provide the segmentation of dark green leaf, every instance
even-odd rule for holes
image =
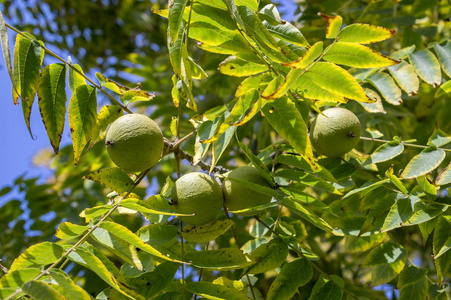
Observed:
[[[427,83],[432,85],[435,87],[440,85],[441,81],[441,75],[440,66],[439,62],[432,52],[427,49],[424,49],[413,53],[409,55],[409,59],[419,77]]]

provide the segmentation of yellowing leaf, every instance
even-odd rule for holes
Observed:
[[[189,242],[204,243],[215,239],[226,232],[234,223],[232,220],[226,219],[228,220],[217,220],[210,223],[206,225],[198,226],[189,225],[184,227],[181,233],[184,239]]]
[[[405,168],[400,176],[407,179],[416,177],[427,174],[433,170],[438,167],[443,160],[445,158],[446,154],[444,150],[436,147],[437,146],[430,146],[417,155],[413,158],[411,160]]]
[[[71,97],[69,107],[69,122],[74,150],[74,164],[77,165],[83,149],[86,145],[91,137],[93,129],[96,123],[96,109],[97,105],[96,88],[89,85],[81,85],[76,90]]]
[[[371,103],[376,102],[368,97],[361,86],[357,82],[352,75],[340,67],[328,62],[318,62],[309,69],[308,72],[311,76],[311,80],[320,87],[331,92],[342,96],[351,99],[362,102],[367,102]]]
[[[119,194],[128,190],[132,187],[133,181],[122,169],[115,167],[110,168],[106,168],[90,173],[82,178],[92,180],[101,184],[119,193]]]
[[[292,88],[296,90],[300,94],[304,97],[307,98],[321,101],[336,102],[341,103],[345,103],[348,101],[341,95],[339,95],[329,90],[327,90],[321,87],[312,80],[312,75],[308,72],[303,75],[293,84]]]
[[[62,287],[61,291],[67,299],[72,300],[91,300],[91,296],[82,288],[78,285],[74,283],[70,277],[63,271],[59,269],[50,269],[50,275],[58,284],[58,285]]]
[[[288,248],[285,243],[278,239],[273,239],[266,244],[261,245],[257,248],[251,253],[251,258],[256,262],[243,270],[243,274],[256,274],[263,273],[281,265],[285,261],[288,254]]]
[[[227,59],[220,63],[219,67],[219,71],[224,74],[232,76],[241,77],[258,74],[268,70],[268,67],[262,62],[257,62],[245,60],[234,56],[229,56]]]
[[[197,282],[190,282],[186,284],[186,289],[192,293],[196,294],[203,297],[207,299],[224,299],[245,300],[249,299],[245,294],[238,291],[234,288],[231,288],[209,282],[203,281],[199,281]]]
[[[323,56],[324,60],[334,63],[357,68],[377,68],[390,66],[398,64],[401,61],[396,61],[373,50],[365,46],[359,44],[344,42],[339,42],[332,45],[330,49],[328,49],[327,53]]]
[[[74,224],[67,222],[62,222],[58,227],[56,234],[55,234],[59,239],[64,240],[69,240],[78,236],[84,233],[88,230],[88,227]]]
[[[197,251],[186,253],[185,258],[186,260],[191,262],[192,265],[200,268],[204,268],[214,270],[228,270],[241,269],[246,266],[250,265],[252,263],[244,254],[242,250],[235,248],[223,248],[219,249],[201,251]]]
[[[371,75],[365,79],[374,86],[381,94],[385,99],[388,103],[395,105],[400,105],[402,102],[401,95],[402,97],[402,92],[396,84],[392,77],[385,73],[381,72]]]
[[[13,90],[15,90],[14,82],[13,78],[14,78],[13,72],[11,64],[11,57],[9,45],[8,35],[5,21],[2,13],[0,11],[0,34],[1,44],[3,56],[8,73],[10,78],[13,85]]]
[[[169,6],[168,21],[168,43],[171,47],[172,46],[176,40],[178,36],[182,26],[181,25],[183,18],[183,14],[188,0],[173,0],[171,3],[173,4]]]
[[[388,69],[390,73],[397,83],[407,94],[411,96],[418,93],[419,85],[419,80],[412,65],[411,65],[404,61],[403,60],[400,64],[389,67]]]
[[[427,83],[432,85],[435,87],[440,85],[441,81],[441,74],[440,65],[438,59],[434,56],[432,52],[427,49],[424,49],[413,53],[409,55],[409,59],[419,77]]]
[[[439,98],[439,97],[451,94],[451,80],[449,80],[441,85],[437,90],[434,96],[435,98]]]
[[[390,38],[397,32],[393,29],[388,29],[383,27],[366,24],[352,24],[342,29],[338,35],[339,41],[343,42],[347,42],[365,44],[378,42]]]
[[[308,49],[308,51],[298,60],[293,62],[285,63],[282,65],[296,69],[304,69],[312,63],[320,56],[323,50],[323,42],[318,42]]]
[[[55,262],[62,257],[65,251],[63,247],[57,244],[49,242],[43,242],[34,245],[30,247],[26,250],[18,257],[14,260],[11,266],[10,271],[25,268],[40,268]]]
[[[68,76],[69,86],[72,92],[75,92],[77,88],[81,85],[86,85],[86,81],[82,74],[84,74],[82,69],[80,65],[76,64],[72,66],[74,67],[67,66],[68,72]]]
[[[333,39],[337,37],[342,25],[342,17],[337,15],[333,16],[321,13],[319,15],[327,22],[326,33],[326,38],[328,38]]]
[[[65,300],[67,299],[47,283],[43,281],[41,281],[33,280],[26,283],[21,287],[23,291],[34,299],[50,299],[61,300]]]
[[[38,89],[38,97],[40,113],[46,129],[49,138],[56,155],[58,152],[61,139],[64,128],[67,96],[65,89],[66,67],[64,64],[51,64],[43,69]]]
[[[123,115],[123,110],[121,107],[112,105],[113,106],[104,105],[101,109],[96,119],[96,123],[92,132],[92,137],[91,141],[89,145],[89,150],[98,142],[104,138],[106,134],[106,130],[109,124],[110,124],[122,115]]]

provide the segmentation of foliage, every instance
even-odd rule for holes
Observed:
[[[23,200],[11,200],[2,206],[0,245],[4,274],[0,279],[1,299],[31,298],[40,299],[186,299],[201,297],[213,299],[386,299],[386,295],[374,286],[399,291],[398,299],[446,299],[451,260],[449,198],[450,176],[450,133],[451,21],[445,19],[451,12],[449,1],[301,1],[298,7],[301,14],[291,23],[283,20],[275,4],[255,0],[173,0],[165,7],[155,4],[152,16],[144,14],[152,9],[152,2],[119,1],[110,3],[125,23],[116,30],[121,35],[100,34],[107,41],[142,32],[149,42],[157,43],[157,50],[137,51],[127,57],[134,65],[116,68],[140,77],[138,83],[96,73],[97,83],[83,72],[83,63],[88,71],[99,52],[88,53],[92,46],[108,54],[109,45],[88,41],[89,47],[80,65],[56,56],[45,43],[28,32],[20,31],[0,18],[0,33],[5,64],[11,76],[14,101],[22,105],[25,121],[31,133],[30,114],[36,93],[41,114],[54,153],[50,163],[55,177],[43,184],[36,178],[19,178],[13,183],[25,195]],[[174,180],[182,174],[201,169],[222,180],[230,169],[251,163],[268,182],[268,186],[233,179],[247,188],[272,197],[272,202],[240,211],[257,215],[249,218],[223,211],[215,222],[199,226],[185,226],[168,202]],[[102,143],[107,126],[124,113],[146,113],[160,125],[166,140],[162,158],[154,167],[139,174],[126,173],[112,164]],[[341,158],[329,158],[316,154],[311,146],[308,131],[311,118],[325,107],[338,105],[354,112],[366,130],[356,148]],[[101,20],[83,22],[83,15],[68,17],[66,26],[80,24],[94,32]],[[67,107],[73,145],[60,148]],[[83,0],[79,8],[96,15],[96,3]],[[11,63],[7,30],[17,34]],[[58,1],[47,1],[49,8],[65,11]],[[111,45],[111,50],[124,51],[125,42]],[[0,196],[8,195],[13,186],[0,189]],[[68,26],[55,31],[50,32],[65,36]],[[139,27],[137,15],[148,20]]]

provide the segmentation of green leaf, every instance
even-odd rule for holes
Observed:
[[[132,89],[132,90],[125,91],[124,93],[120,95],[120,99],[123,104],[127,106],[129,104],[133,102],[140,101],[149,101],[153,99],[156,95],[155,92],[150,93],[146,91],[140,90],[136,90]]]
[[[152,224],[140,228],[137,234],[141,240],[148,244],[152,246],[156,246],[164,244],[169,242],[175,238],[178,234],[177,226],[169,225]]]
[[[70,65],[67,67],[68,77],[69,86],[72,92],[75,92],[78,87],[82,85],[86,85],[86,81],[82,74],[84,74],[82,69],[80,65],[76,64],[75,64],[70,67]]]
[[[446,145],[451,142],[451,136],[448,136],[448,134],[437,128],[435,128],[433,133],[428,140],[428,145],[432,144],[438,147],[440,147]]]
[[[197,132],[195,144],[194,148],[193,165],[197,165],[204,156],[206,155],[209,148],[210,144],[201,142],[209,138],[213,135],[216,130],[219,121],[219,117],[214,122],[210,121],[206,121],[204,122],[198,127]]]
[[[169,258],[160,252],[156,249],[145,243],[136,235],[124,226],[117,223],[104,221],[100,225],[100,227],[106,230],[117,237],[146,252],[150,254],[169,261],[180,262],[176,260]]]
[[[265,6],[259,11],[258,15],[261,19],[266,21],[273,25],[277,25],[282,23],[284,22],[281,18],[276,6],[273,4],[269,4]]]
[[[65,249],[61,246],[57,244],[49,242],[44,242],[33,245],[26,250],[18,257],[14,260],[11,266],[10,271],[25,268],[39,268],[51,264],[55,262],[63,256]]]
[[[390,281],[394,278],[401,272],[404,267],[407,256],[407,253],[402,246],[398,246],[391,242],[382,243],[378,246],[369,252],[362,264],[362,267],[372,267],[371,271],[372,281],[371,280],[372,286],[376,286]]]
[[[88,208],[82,211],[79,215],[81,217],[86,219],[84,220],[88,223],[92,220],[93,220],[103,215],[113,208],[113,206],[108,204],[109,205],[101,205],[90,208]]]
[[[280,24],[275,25],[265,21],[264,20],[263,24],[271,34],[275,37],[292,44],[302,47],[310,47],[308,42],[298,28],[291,24],[292,23],[287,22]]]
[[[212,152],[213,152],[212,159],[212,163],[210,169],[210,173],[211,173],[222,155],[225,150],[230,142],[236,130],[235,126],[231,127],[226,132],[213,143],[213,147]]]
[[[50,270],[50,275],[53,280],[57,282],[64,292],[63,294],[67,299],[72,300],[91,300],[91,296],[83,289],[79,285],[75,284],[72,280],[64,271],[57,269]]]
[[[404,149],[404,144],[397,140],[395,140],[384,144],[378,147],[365,162],[365,165],[374,163],[378,163],[390,160],[394,158],[403,153]]]
[[[381,231],[384,232],[389,231],[402,226],[409,221],[409,220],[413,215],[412,201],[408,198],[403,199],[398,199],[393,205],[384,221]]]
[[[364,44],[373,43],[385,40],[392,37],[396,31],[393,29],[388,29],[383,27],[366,24],[351,24],[342,29],[338,35],[340,42],[344,42],[359,43]]]
[[[371,113],[382,113],[386,114],[387,113],[384,109],[384,107],[382,103],[382,101],[378,93],[371,89],[365,87],[364,90],[366,94],[367,94],[369,98],[374,100],[376,101],[372,103],[368,103],[358,102],[365,110]]]
[[[48,283],[41,281],[40,281],[33,280],[26,283],[21,287],[23,291],[34,299],[39,300],[46,300],[50,299],[59,300],[66,300],[66,298],[57,291],[51,287]]]
[[[271,188],[258,184],[254,183],[250,181],[241,180],[236,178],[230,177],[226,175],[226,178],[231,181],[234,182],[238,183],[243,186],[259,193],[271,196],[276,198],[276,199],[280,197],[280,194],[275,190]]]
[[[223,54],[241,55],[246,54],[253,54],[252,49],[247,42],[241,35],[238,30],[227,30],[211,23],[197,21],[191,24],[189,32],[189,37],[196,40],[198,46],[205,50],[212,52]],[[193,6],[196,7],[197,4]]]
[[[103,280],[112,287],[127,298],[133,299],[126,294],[120,287],[117,283],[115,278],[101,259],[91,252],[85,249],[79,248],[72,252],[68,254],[68,258],[74,262],[83,266],[89,269],[95,273]]]
[[[151,205],[148,203],[138,199],[130,198],[124,199],[126,200],[121,201],[120,206],[130,209],[138,211],[144,214],[155,214],[166,215],[175,216],[173,215],[180,216],[193,216],[190,214],[179,214],[172,212],[174,211],[169,212],[165,210],[156,208]]]
[[[253,154],[251,150],[244,144],[237,140],[239,145],[241,149],[249,160],[251,161],[254,166],[266,180],[269,184],[274,187],[275,186],[274,179],[271,174],[271,173],[265,164],[261,161],[259,157]]]
[[[437,187],[432,184],[430,179],[429,176],[425,175],[423,176],[416,177],[416,180],[419,187],[424,192],[426,196],[429,200],[434,201],[437,197]]]
[[[65,79],[66,75],[66,64],[52,64],[45,67],[42,71],[38,89],[38,96],[40,113],[46,129],[50,141],[56,155],[58,153],[65,122],[66,104],[67,98],[65,89],[66,85]]]
[[[347,66],[358,68],[377,68],[391,66],[398,64],[399,62],[381,54],[365,46],[359,44],[344,42],[339,42],[333,44],[327,51],[323,58],[326,61]]]
[[[95,75],[101,86],[102,86],[110,90],[119,95],[120,95],[126,92],[126,91],[130,89],[108,78],[102,74],[98,72],[96,72]]]
[[[388,69],[391,75],[395,80],[398,85],[410,96],[417,94],[419,87],[419,80],[416,74],[413,66],[404,61],[400,61],[402,62],[398,64],[390,67]]]
[[[372,75],[365,79],[370,83],[380,92],[382,96],[385,100],[391,104],[396,105],[400,105],[402,102],[401,96],[402,92],[396,84],[392,77],[385,73],[380,72]]]
[[[174,263],[168,262],[163,262],[155,267],[154,271],[142,273],[141,275],[128,280],[127,279],[127,284],[135,290],[146,299],[155,299],[154,296],[161,291],[168,287],[173,280],[176,273],[180,265]]]
[[[436,98],[438,98],[442,96],[447,96],[445,95],[451,94],[451,80],[449,80],[441,85],[437,90],[434,96]]]
[[[175,74],[179,77],[181,76],[182,72],[182,53],[184,37],[184,30],[180,30],[179,29],[177,38],[173,44],[170,43],[169,38],[168,39],[169,58]],[[181,29],[185,27],[185,23],[186,22],[182,21],[181,25]],[[183,0],[181,1],[185,1],[187,0]]]
[[[334,230],[327,222],[309,210],[299,203],[295,201],[292,198],[288,197],[283,200],[283,205],[301,217],[315,226],[327,232],[333,232]]]
[[[237,89],[235,93],[235,97],[237,98],[243,95],[248,91],[252,89],[254,89],[258,90],[260,81],[262,80],[263,74],[255,76],[250,76],[244,79],[240,84]]]
[[[241,269],[246,266],[250,265],[252,262],[249,261],[241,250],[236,248],[220,248],[222,249],[211,250],[197,251],[186,253],[185,260],[191,262],[192,265],[201,268],[216,270],[230,270]]]
[[[439,86],[441,82],[441,73],[440,66],[439,62],[432,52],[427,49],[425,49],[409,54],[409,59],[419,77],[427,83],[432,85],[435,87]]]
[[[315,284],[310,295],[309,300],[337,300],[342,299],[343,291],[344,284],[343,279],[335,275],[330,276],[331,279],[326,279],[322,274],[319,280]]]
[[[298,288],[304,285],[310,281],[313,275],[313,271],[309,261],[305,258],[301,258],[293,261],[287,264],[284,264],[276,278],[272,283],[268,291],[267,298],[269,300],[275,299],[280,300],[289,300],[295,295],[298,290]]]
[[[446,155],[445,150],[441,149],[434,146],[430,146],[414,157],[413,157],[405,168],[401,175],[402,178],[408,179],[424,175],[430,172],[439,166],[444,159]]]
[[[89,85],[80,85],[72,95],[69,106],[69,121],[74,151],[74,164],[77,165],[82,152],[91,137],[93,129],[96,123],[97,105],[96,88]]]
[[[189,242],[202,243],[206,243],[213,240],[222,235],[226,232],[233,226],[234,222],[228,219],[226,220],[216,220],[206,225],[201,226],[197,226],[189,225],[184,227],[181,234],[184,239]]]
[[[84,176],[83,179],[88,179],[96,182],[105,186],[106,187],[111,189],[115,191],[120,194],[132,188],[133,180],[121,169],[117,167],[112,167],[110,168],[104,168],[100,170],[96,171]]]
[[[313,169],[317,169],[308,135],[307,127],[302,116],[292,101],[286,97],[282,97],[264,106],[262,110],[266,118],[274,129],[279,133],[281,137],[288,141],[289,144],[311,165]]]
[[[273,239],[266,244],[261,245],[257,248],[251,253],[251,259],[256,262],[249,266],[244,269],[243,274],[256,274],[263,273],[278,267],[286,260],[288,253],[288,248],[286,244],[279,239]]]
[[[394,174],[393,165],[386,171],[385,175],[390,179],[391,183],[395,185],[402,193],[407,194],[408,194],[408,190],[407,189],[402,183],[396,175]]]
[[[441,173],[437,176],[435,183],[435,185],[446,185],[450,183],[451,183],[451,162],[447,167],[443,169]]]
[[[174,0],[169,7],[168,24],[168,45],[173,46],[176,40],[179,35],[179,33],[183,27],[181,24],[183,19],[183,14],[188,0]]]
[[[64,222],[59,225],[55,235],[57,237],[62,240],[69,240],[77,237],[84,233],[88,230],[88,227],[79,225],[73,224],[69,222]]]
[[[14,85],[14,79],[13,72],[11,64],[11,57],[9,45],[8,35],[5,21],[2,13],[0,11],[0,36],[2,51],[3,56],[5,63],[5,65],[12,83],[13,85],[13,90],[17,89]]]
[[[400,273],[397,288],[400,289],[400,293],[399,300],[427,299],[428,285],[427,277],[428,269],[418,268],[414,266],[408,266]]]
[[[446,44],[445,45],[435,44],[434,47],[435,52],[436,52],[441,65],[444,72],[449,77],[451,77],[451,41],[448,40]]]
[[[451,216],[442,216],[438,221],[435,227],[434,235],[433,240],[433,252],[435,260],[434,261],[436,266],[438,278],[440,283],[442,282],[444,277],[447,273],[449,268],[451,265],[451,251],[447,251],[451,248]],[[440,256],[436,256],[440,254]]]
[[[0,287],[1,289],[6,288],[14,288],[14,291],[15,290],[20,287],[25,283],[31,280],[41,273],[39,268],[19,268],[21,269],[11,270],[0,278]]]
[[[104,105],[97,116],[95,125],[92,132],[92,138],[89,145],[88,149],[91,149],[96,143],[105,138],[107,127],[118,118],[123,115],[123,110],[121,107],[113,105]]]
[[[41,64],[42,64],[41,57],[44,53],[39,42],[17,34],[14,52],[14,57],[13,72],[14,76],[13,91],[13,100],[16,105],[20,96],[22,103],[22,108],[25,121],[31,137],[33,137],[30,125],[30,120],[31,110],[39,84]]]
[[[245,60],[234,56],[229,56],[227,59],[220,63],[219,67],[219,71],[223,74],[231,76],[241,77],[253,75],[261,73],[268,70],[268,67],[262,62],[258,62]]]
[[[384,233],[380,233],[382,234],[374,234],[367,236],[346,236],[345,241],[345,252],[348,253],[354,253],[365,252],[371,249],[380,244],[384,241],[386,234]]]
[[[352,75],[340,67],[331,63],[325,62],[318,62],[309,69],[308,72],[311,76],[312,81],[322,88],[326,90],[350,99],[363,102],[374,102],[365,93],[362,87],[357,82]]]
[[[222,285],[216,284],[209,282],[201,281],[196,282],[188,282],[186,285],[186,289],[192,293],[196,294],[207,299],[212,299],[216,300],[221,299],[246,300],[250,299],[244,294],[238,291],[237,289],[226,287]]]
[[[291,68],[298,69],[304,69],[314,62],[322,53],[323,51],[323,42],[319,41],[309,48],[305,54],[298,60],[293,62],[285,63],[283,65]]]
[[[325,37],[330,39],[334,39],[337,37],[342,25],[343,20],[341,16],[337,15],[334,16],[321,13],[319,13],[320,17],[322,17],[327,24],[326,31],[326,35]]]
[[[347,102],[342,95],[334,92],[329,89],[325,89],[316,83],[313,78],[317,76],[308,72],[303,75],[296,81],[292,87],[294,89],[299,93],[305,98],[314,99],[314,100],[341,103],[345,103]],[[374,102],[368,98],[367,102]],[[292,72],[295,70],[291,70],[289,74]],[[297,72],[301,71],[296,70]]]
[[[298,181],[301,186],[305,185],[321,189],[338,195],[342,195],[342,193],[337,190],[335,186],[325,180],[308,173],[300,171],[288,169],[283,169],[276,172],[275,176],[280,177],[286,178],[291,180]]]

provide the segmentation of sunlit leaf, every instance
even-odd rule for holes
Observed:
[[[150,93],[146,91],[133,89],[131,90],[125,91],[124,93],[120,95],[120,99],[123,104],[127,106],[129,104],[136,101],[149,101],[153,99],[156,95],[155,92]]]
[[[119,95],[120,95],[130,89],[108,78],[102,74],[98,72],[96,72],[95,75],[101,86],[106,88],[110,90]]]
[[[385,172],[386,176],[390,179],[391,183],[395,185],[402,193],[407,194],[408,194],[408,190],[407,189],[403,184],[399,178],[394,174],[393,165]]]
[[[2,13],[0,11],[0,36],[2,51],[3,56],[8,73],[12,83],[14,86],[14,79],[12,67],[11,62],[11,57],[9,45],[8,35],[5,21]],[[15,88],[17,87],[13,86],[13,90],[17,89]]]
[[[176,227],[171,225],[152,224],[145,226],[141,227],[137,233],[136,233],[142,241],[152,246],[156,246],[167,243],[172,240],[178,235],[178,231]]]
[[[308,47],[310,46],[308,42],[298,28],[291,24],[292,23],[286,22],[281,24],[273,25],[268,22],[264,21],[263,23],[264,25],[272,35],[282,40],[295,45],[302,47]]]
[[[378,72],[365,79],[374,86],[381,94],[384,99],[391,104],[396,105],[401,105],[402,101],[401,97],[402,93],[401,89],[397,86],[395,82],[391,76],[382,72]]]
[[[390,281],[394,278],[401,272],[404,267],[407,257],[407,253],[402,246],[396,245],[392,242],[389,242],[381,244],[369,252],[362,264],[362,267],[371,267],[371,282],[373,286],[376,286]]]
[[[188,1],[186,0],[174,0],[169,7],[168,24],[168,42],[170,46],[173,46],[175,42],[179,35],[179,33],[183,27],[182,24],[184,10]]]
[[[72,300],[90,300],[91,296],[83,289],[79,285],[75,284],[72,280],[64,271],[58,269],[50,270],[50,275],[58,284],[62,289],[64,291],[63,294],[67,299]]]
[[[248,260],[244,254],[240,249],[234,248],[220,248],[222,249],[213,250],[197,251],[186,253],[185,258],[188,262],[189,260],[193,265],[197,267],[215,270],[228,270],[241,269],[251,264],[252,262]]]
[[[410,96],[417,94],[419,87],[419,80],[412,65],[411,65],[404,61],[399,64],[394,66],[389,67],[388,69],[391,75],[395,80],[398,85]]]
[[[130,189],[133,184],[133,180],[121,169],[116,167],[112,167],[110,168],[106,168],[96,171],[84,176],[83,178],[86,179],[92,180],[101,184],[119,193],[119,194]]]
[[[395,33],[395,29],[388,29],[383,27],[366,24],[351,24],[342,29],[338,35],[340,42],[344,42],[359,43],[364,44],[373,43],[385,40],[392,37]]]
[[[401,175],[401,177],[408,179],[427,174],[433,170],[438,167],[445,157],[447,155],[443,149],[437,148],[434,146],[430,146],[424,150],[419,154],[412,158],[405,168]]]
[[[325,20],[327,24],[326,31],[326,38],[333,39],[337,37],[342,25],[343,20],[341,16],[337,15],[334,16],[321,13],[319,15]]]
[[[84,74],[82,69],[80,65],[76,64],[72,65],[68,65],[67,67],[68,77],[69,86],[72,92],[75,92],[78,87],[82,85],[86,85],[86,81],[82,74]]]
[[[177,39],[173,42],[171,43],[168,38],[168,45],[169,55],[170,61],[174,71],[175,75],[180,76],[181,76],[182,72],[182,53],[184,37],[184,30],[179,30],[178,33]],[[186,26],[184,21],[183,20],[180,27],[183,28]],[[185,1],[187,0],[183,0],[181,1]]]
[[[223,74],[231,76],[241,77],[258,74],[268,70],[268,68],[263,62],[259,62],[244,60],[235,56],[231,56],[219,64],[219,71]]]
[[[262,110],[266,118],[274,129],[285,139],[289,142],[292,147],[297,150],[315,170],[316,167],[306,125],[301,115],[292,101],[286,97],[282,97],[263,107]]]
[[[168,212],[154,207],[150,204],[141,200],[133,198],[128,198],[121,201],[120,206],[123,207],[133,210],[141,212],[144,214],[155,214],[166,215],[187,216],[191,216],[191,214],[179,214],[172,212]]]
[[[312,290],[309,300],[335,300],[342,299],[344,282],[341,278],[335,275],[331,275],[327,280],[322,274],[319,279],[315,284]]]
[[[43,69],[38,89],[38,98],[41,117],[43,121],[50,141],[56,155],[58,153],[65,122],[66,104],[67,98],[65,89],[66,87],[66,65],[62,64],[50,64]]]
[[[35,40],[32,40],[19,34],[16,38],[16,42],[14,52],[13,72],[14,76],[13,91],[13,99],[15,104],[18,104],[19,96],[22,101],[22,108],[25,121],[30,134],[33,137],[31,132],[30,121],[31,110],[37,91],[40,78],[40,70],[42,62],[41,57],[44,53],[39,42]]]
[[[211,173],[222,155],[229,144],[237,128],[238,127],[232,126],[224,132],[224,134],[219,137],[218,140],[215,141],[212,146],[212,163],[210,169]]]
[[[59,225],[55,235],[60,239],[65,240],[69,240],[73,238],[77,237],[84,233],[88,230],[88,227],[79,225],[73,224],[69,222],[64,222]]]
[[[435,87],[440,85],[441,81],[441,74],[440,65],[438,60],[430,50],[424,49],[413,53],[409,55],[409,59],[419,77],[427,83],[432,85]]]
[[[441,85],[437,90],[434,96],[435,98],[439,98],[439,97],[451,94],[451,80],[449,80]]]
[[[105,138],[106,130],[108,126],[122,115],[123,115],[123,110],[121,107],[113,105],[104,105],[97,116],[95,125],[92,132],[92,138],[89,145],[88,149],[91,149],[96,143]]]
[[[297,291],[299,287],[303,286],[311,280],[313,273],[313,271],[309,261],[305,258],[301,258],[293,261],[282,266],[280,271],[276,278],[272,283],[268,291],[267,298],[269,300],[275,299],[279,300],[290,299],[294,296]]]
[[[324,56],[323,55],[324,60],[334,63],[357,68],[374,68],[385,67],[395,65],[399,63],[399,61],[394,60],[375,51],[365,46],[359,44],[344,42],[338,42],[340,43],[335,43],[329,48]]]
[[[55,262],[62,257],[65,251],[63,247],[57,244],[49,242],[44,242],[33,245],[26,250],[19,256],[15,259],[10,268],[10,272],[11,271],[24,268],[39,268]]]
[[[53,288],[47,283],[43,281],[42,281],[33,280],[26,283],[21,287],[23,291],[34,299],[39,300],[53,299],[58,300],[66,300],[66,298]]]
[[[31,280],[41,273],[39,268],[20,268],[15,270],[11,270],[0,278],[0,288],[12,288],[16,289],[20,287],[25,283]]]
[[[323,41],[322,43],[321,41],[316,43],[308,49],[306,53],[298,60],[293,62],[285,63],[282,65],[296,69],[304,69],[312,63],[322,54],[323,50]]]
[[[74,150],[74,164],[77,165],[82,152],[91,137],[93,129],[96,123],[96,113],[97,103],[96,88],[89,85],[80,85],[72,95],[69,105],[69,122]]]
[[[342,195],[342,193],[336,189],[336,187],[332,184],[323,179],[317,177],[311,174],[301,171],[294,170],[290,169],[282,169],[277,172],[274,176],[286,178],[291,180],[298,181],[301,186],[306,185],[304,186],[309,186],[317,188],[328,191],[335,194]]]
[[[400,141],[394,140],[382,145],[377,148],[365,162],[365,164],[378,163],[390,160],[399,155],[403,153],[404,149],[404,145]]]
[[[451,183],[451,162],[447,167],[443,169],[441,173],[437,176],[435,184],[440,186],[441,185],[445,185],[449,183]]]
[[[385,233],[380,233],[382,234],[374,234],[367,236],[346,236],[345,243],[345,251],[348,253],[355,253],[364,252],[382,243],[386,235]]]
[[[258,15],[261,19],[265,20],[271,24],[274,25],[278,25],[284,22],[281,18],[276,6],[273,4],[269,4],[265,6],[259,11]]]
[[[184,227],[181,233],[183,238],[188,242],[205,243],[209,241],[213,240],[225,233],[235,223],[231,220],[216,220],[206,225],[198,226],[189,225]]]
[[[274,180],[271,174],[271,173],[264,163],[255,155],[252,152],[248,147],[239,141],[238,142],[238,143],[241,149],[245,154],[247,158],[251,161],[254,166],[266,180],[269,184],[274,187],[275,185]]]
[[[286,244],[279,239],[273,239],[266,244],[261,245],[257,248],[251,253],[251,258],[255,263],[244,269],[244,274],[257,274],[265,272],[275,268],[281,265],[285,261],[288,254],[288,248]]]
[[[439,60],[443,70],[448,77],[451,77],[451,41],[448,40],[446,44],[444,45],[436,44],[434,45],[434,49],[437,54]]]

